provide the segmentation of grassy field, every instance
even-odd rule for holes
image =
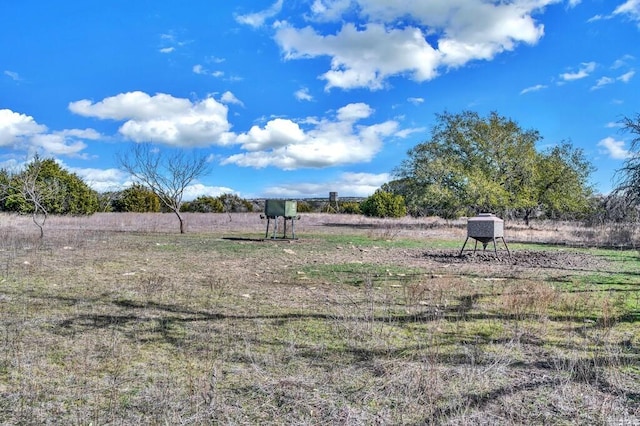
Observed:
[[[640,258],[637,250],[616,248],[608,229],[595,230],[560,224],[537,224],[532,228],[509,223],[504,234],[512,253],[458,253],[465,236],[464,223],[427,219],[375,220],[343,215],[306,215],[296,224],[297,240],[264,240],[265,224],[257,214],[187,215],[188,233],[180,236],[174,215],[101,214],[86,218],[49,218],[42,242],[29,218],[0,215],[0,424],[294,424],[323,425],[400,424],[503,425],[524,424],[640,424]],[[637,230],[626,230],[626,238],[636,239]]]

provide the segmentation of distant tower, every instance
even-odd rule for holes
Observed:
[[[327,206],[326,212],[328,213],[330,212],[337,213],[339,212],[338,197],[338,193],[336,192],[330,192],[329,195],[329,202]]]

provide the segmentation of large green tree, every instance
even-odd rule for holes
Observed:
[[[384,186],[384,190],[403,195],[412,214],[429,214],[450,218],[473,214],[484,211],[506,214],[521,212],[527,221],[534,210],[541,209],[565,212],[581,209],[591,192],[587,182],[591,167],[580,150],[573,149],[569,143],[563,143],[557,147],[542,153],[536,151],[536,143],[542,139],[537,130],[524,130],[514,121],[493,112],[484,118],[475,112],[466,111],[458,114],[445,113],[439,114],[431,133],[431,139],[416,146],[408,151],[408,158],[394,171],[397,179]]]

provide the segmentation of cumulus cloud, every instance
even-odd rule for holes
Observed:
[[[24,114],[17,113],[7,109],[2,109],[0,112],[0,146],[8,146],[14,144],[23,139],[43,133],[47,130],[46,126],[38,124],[33,118]]]
[[[89,186],[93,189],[102,193],[112,191],[119,191],[131,185],[130,179],[131,175],[119,169],[113,168],[104,169],[69,167],[65,168],[77,175]]]
[[[608,155],[610,158],[623,160],[629,157],[630,153],[625,147],[625,142],[616,140],[611,137],[607,137],[598,142],[599,147],[603,148],[602,152]]]
[[[230,136],[230,124],[227,119],[228,110],[227,106],[211,97],[193,102],[188,99],[174,97],[170,95],[161,93],[151,96],[143,92],[138,91],[119,94],[95,103],[87,99],[69,103],[69,110],[83,116],[120,121],[125,121],[118,130],[124,137],[137,142],[155,142],[177,147],[224,145],[228,143]],[[233,96],[229,91],[224,97],[228,100]]]
[[[377,174],[345,172],[340,175],[337,179],[331,181],[318,183],[302,182],[283,184],[266,188],[264,194],[268,197],[290,197],[294,198],[321,197],[328,197],[328,193],[333,191],[338,192],[339,196],[350,197],[365,197],[372,194],[385,183],[390,180],[390,174],[386,173]]]
[[[226,187],[215,186],[211,186],[205,185],[201,183],[195,183],[186,187],[184,192],[183,197],[185,201],[191,201],[201,196],[208,196],[215,197],[219,196],[223,194],[237,194],[237,192],[230,188]]]
[[[544,35],[544,26],[534,20],[534,15],[556,0],[516,0],[508,2],[483,2],[464,0],[421,2],[394,2],[378,0],[333,1],[317,0],[312,4],[308,19],[311,24],[303,28],[297,28],[285,21],[277,21],[275,37],[287,61],[325,56],[330,58],[331,68],[319,77],[326,81],[325,89],[338,88],[348,89],[362,87],[374,90],[384,88],[389,78],[395,76],[407,76],[418,82],[431,80],[444,70],[463,66],[473,60],[490,60],[502,52],[513,50],[521,43],[534,44]],[[353,17],[354,12],[358,13],[358,22],[346,22],[336,31],[329,32],[320,24],[326,22],[343,22]],[[413,17],[409,24],[406,20],[407,16]]]
[[[248,132],[238,135],[236,140],[246,152],[230,156],[224,160],[221,164],[235,164],[240,166],[261,168],[271,166],[289,170],[301,168],[318,168],[369,161],[381,150],[383,138],[396,135],[399,123],[392,121],[367,125],[358,123],[374,114],[368,105],[361,103],[353,103],[340,108],[332,118],[295,120],[277,118],[269,121],[263,127],[253,126]]]
[[[33,117],[3,108],[0,112],[0,147],[9,147],[17,150],[29,152],[38,152],[55,155],[77,156],[87,147],[83,140],[88,139],[96,140],[100,137],[99,133],[92,129],[70,129],[52,132],[44,125],[37,123]]]

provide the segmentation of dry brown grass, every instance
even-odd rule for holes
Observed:
[[[379,220],[340,215],[305,215],[296,225],[299,241],[261,241],[266,225],[257,214],[188,215],[188,234],[180,235],[173,215],[102,214],[84,218],[51,217],[42,242],[27,217],[1,216],[0,247],[0,423],[9,424],[635,424],[640,423],[640,365],[637,255],[632,252],[574,252],[580,263],[537,267],[478,259],[454,264],[447,256],[429,257],[426,252],[457,252],[464,237],[464,225],[432,219]],[[540,250],[514,241],[546,242],[547,235],[566,241],[576,237],[572,230],[507,228],[513,251]],[[548,253],[563,252],[562,261],[574,255],[551,245]]]

